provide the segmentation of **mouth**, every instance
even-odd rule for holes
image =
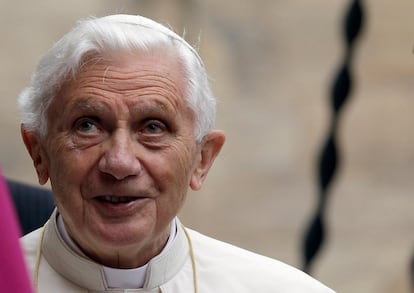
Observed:
[[[139,199],[138,197],[126,196],[99,196],[95,198],[101,202],[113,204],[122,204],[129,203],[135,201]]]
[[[142,195],[133,196],[127,195],[110,195],[100,195],[93,198],[92,204],[97,212],[103,217],[107,220],[115,218],[119,220],[120,218],[124,219],[127,217],[134,216],[144,209],[148,208],[151,203],[152,199],[149,197]]]

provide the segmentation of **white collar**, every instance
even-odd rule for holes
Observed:
[[[84,289],[101,292],[111,290],[115,292],[113,288],[109,288],[103,271],[103,267],[95,262],[74,252],[64,240],[58,231],[56,215],[57,211],[56,208],[50,219],[43,229],[38,253],[45,261],[38,261],[38,272],[44,271],[45,267],[52,267],[54,271],[65,277],[65,279]],[[160,254],[151,259],[148,263],[143,290],[150,291],[154,290],[166,284],[181,272],[184,266],[194,258],[190,252],[190,242],[185,229],[176,217],[176,235],[167,251],[163,250]],[[39,292],[48,287],[49,283],[43,283],[43,286],[39,283]],[[191,278],[187,280],[191,283]],[[139,289],[130,289],[133,290],[141,290]]]
[[[131,269],[120,269],[102,266],[108,288],[137,289],[143,287],[145,281],[148,264],[146,264],[140,267]],[[69,247],[71,249],[80,256],[86,257],[79,247],[72,239],[69,235],[66,229],[62,218],[58,212],[57,214],[57,225],[58,231],[64,241]],[[170,236],[165,246],[162,251],[163,252],[167,251],[170,247],[176,235],[177,231],[177,225],[175,217],[171,223],[171,227]]]

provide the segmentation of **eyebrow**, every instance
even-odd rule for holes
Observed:
[[[168,117],[174,117],[177,113],[176,109],[170,105],[159,101],[155,101],[153,100],[131,106],[129,109],[132,116],[141,116],[150,115]],[[96,102],[93,97],[85,97],[72,102],[67,106],[63,113],[70,115],[76,113],[83,112],[88,115],[107,113],[112,111],[112,108],[105,105],[105,103]]]
[[[86,99],[77,100],[74,102],[69,104],[67,108],[67,110],[71,111],[71,112],[75,110],[91,112],[101,112],[106,110],[106,107],[99,103],[93,102],[92,103],[91,98],[84,98]]]
[[[134,112],[141,112],[146,111],[163,113],[176,112],[171,110],[175,109],[167,104],[157,101],[149,101],[148,103],[144,103],[143,106],[133,107],[132,108]]]

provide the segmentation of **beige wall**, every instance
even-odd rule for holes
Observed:
[[[202,191],[189,196],[188,203],[181,216],[186,224],[205,233],[298,266],[300,262],[300,243],[304,226],[313,209],[316,197],[315,170],[316,156],[329,122],[327,102],[330,83],[343,54],[339,23],[348,1],[313,0],[287,1],[244,0],[210,1],[133,0],[13,1],[0,0],[0,95],[3,99],[0,118],[1,148],[0,163],[6,176],[35,184],[36,178],[19,136],[19,121],[15,103],[16,96],[27,83],[39,57],[47,49],[80,18],[121,12],[146,15],[172,25],[180,33],[185,26],[186,34],[192,44],[201,33],[200,50],[213,81],[213,88],[220,100],[217,127],[225,130],[228,138],[226,146]],[[328,214],[330,233],[329,240],[316,264],[315,276],[339,292],[408,292],[406,276],[409,258],[414,249],[413,223],[414,185],[414,85],[412,81],[414,74],[414,23],[411,0],[371,0],[365,2],[367,18],[364,34],[357,48],[354,63],[356,86],[341,121],[340,134],[342,165],[332,192]]]

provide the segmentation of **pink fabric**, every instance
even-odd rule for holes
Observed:
[[[0,244],[0,292],[27,293],[33,292],[28,273],[19,241],[20,231],[14,209],[11,203],[7,188],[0,169],[0,233],[1,237]]]

